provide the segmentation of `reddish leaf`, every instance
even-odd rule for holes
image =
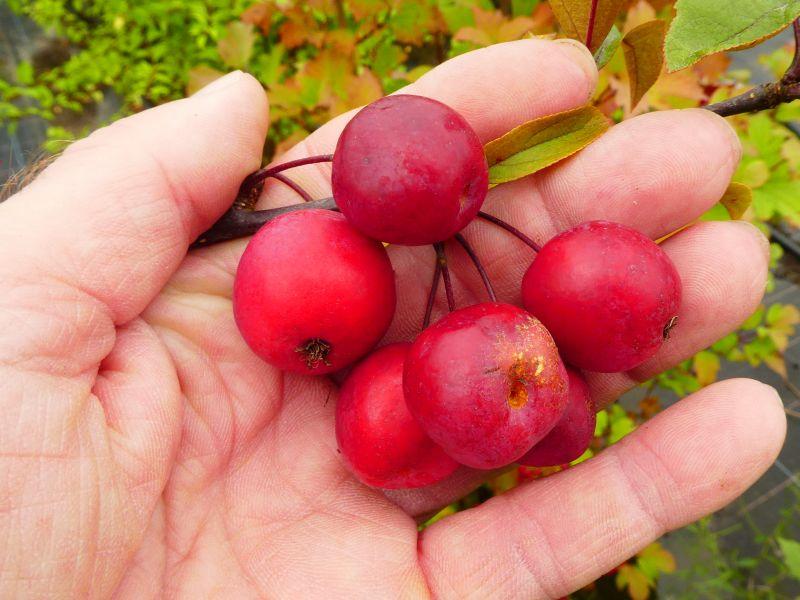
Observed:
[[[665,22],[658,20],[654,20],[638,26],[629,32],[623,37],[622,44],[630,88],[630,99],[631,109],[635,108],[644,95],[656,81],[662,69],[664,59],[663,52],[663,42],[666,30]]]
[[[251,56],[256,37],[253,25],[249,23],[244,23],[240,21],[236,21],[229,23],[226,27],[226,34],[218,43],[218,49],[220,56],[225,64],[234,68],[242,68],[246,66]]]
[[[567,36],[585,43],[589,27],[590,15],[592,3],[590,0],[551,0],[550,4],[554,14],[560,25],[562,30]],[[624,3],[624,0],[598,0],[597,4],[591,41],[589,45],[592,52],[596,51],[603,42],[614,23]]]

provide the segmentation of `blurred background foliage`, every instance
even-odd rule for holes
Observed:
[[[0,81],[0,122],[12,129],[23,118],[38,117],[48,121],[47,151],[56,152],[88,130],[79,116],[112,98],[114,109],[108,121],[192,93],[233,68],[252,73],[269,91],[272,121],[264,158],[269,161],[331,118],[403,87],[446,59],[480,47],[530,36],[555,36],[560,31],[547,1],[531,0],[248,0],[8,0],[10,8],[35,20],[49,35],[48,47]],[[754,523],[748,524],[757,550],[745,556],[719,545],[727,531],[714,529],[710,518],[693,525],[698,557],[681,564],[657,542],[574,597],[590,598],[629,597],[638,600],[654,596],[660,576],[674,572],[698,585],[696,597],[774,598],[776,582],[800,577],[800,545],[786,529],[800,514],[800,497],[796,497],[771,531],[761,531]],[[800,320],[800,311],[790,303],[763,306],[739,329],[675,368],[642,385],[639,403],[626,409],[617,404],[599,414],[594,444],[576,463],[613,444],[660,411],[665,392],[681,397],[715,381],[725,362],[763,363],[787,380],[783,353]],[[730,118],[743,143],[744,157],[733,179],[753,189],[753,204],[743,216],[768,232],[770,226],[800,227],[800,141],[790,128],[800,117],[800,101],[767,112]],[[691,67],[672,73],[664,72],[636,106],[631,106],[622,49],[617,48],[602,70],[593,103],[615,123],[650,110],[701,106],[742,92],[749,86],[750,72],[732,69],[728,54],[709,55]],[[570,466],[547,469],[519,468],[494,479],[433,519],[476,504],[528,480],[543,477]],[[629,0],[617,24],[622,34],[657,17],[669,23],[673,14],[670,0]],[[761,56],[761,61],[778,79],[791,61],[793,48],[783,47]],[[719,204],[703,218],[728,219],[728,214]],[[772,244],[773,264],[782,257],[782,247]]]

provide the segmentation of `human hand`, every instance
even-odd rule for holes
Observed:
[[[229,206],[243,177],[258,167],[268,121],[266,98],[255,80],[237,72],[193,96],[125,119],[73,145],[32,184],[0,206],[0,465],[0,596],[63,597],[368,597],[539,598],[563,596],[612,568],[666,531],[688,523],[730,502],[761,475],[780,450],[785,430],[784,412],[773,389],[748,379],[719,382],[678,403],[602,454],[564,473],[525,485],[418,533],[415,518],[449,502],[476,484],[482,474],[465,469],[431,488],[388,493],[362,486],[350,475],[336,451],[333,423],[336,389],[328,380],[281,374],[254,357],[235,329],[230,300],[233,275],[245,242],[233,242],[186,254],[186,247]],[[693,221],[721,197],[739,158],[738,140],[724,121],[706,110],[656,112],[622,122],[576,156],[553,168],[491,191],[485,207],[541,242],[579,222],[599,218],[622,222],[657,238]],[[631,386],[685,359],[733,329],[758,306],[766,279],[767,243],[748,223],[695,223],[662,244],[683,277],[680,327],[654,358],[630,373],[589,376],[594,398],[602,407]],[[449,61],[411,85],[407,92],[438,98],[464,115],[484,142],[529,119],[586,103],[597,75],[589,53],[572,43],[526,40],[486,48]],[[433,270],[430,248],[389,247],[398,286],[398,310],[387,342],[416,335]],[[474,223],[465,230],[491,272],[500,300],[519,304],[519,280],[532,257],[528,248],[490,225]],[[284,160],[332,151],[349,114],[330,122],[292,150]],[[482,286],[462,255],[453,253],[458,305],[483,300]],[[327,164],[296,171],[303,186],[319,197],[330,194]],[[279,184],[269,183],[262,198],[263,208],[297,201]]]

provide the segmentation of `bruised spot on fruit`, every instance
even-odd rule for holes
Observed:
[[[678,320],[678,316],[673,316],[665,326],[663,330],[663,340],[669,340],[671,330],[677,325]]]
[[[327,359],[331,349],[331,345],[324,340],[317,338],[313,338],[304,342],[294,350],[306,364],[309,369],[315,369],[322,363],[329,367],[331,363]]]
[[[508,371],[509,384],[510,388],[508,399],[509,407],[513,409],[520,409],[526,405],[529,397],[526,385],[532,380],[538,378],[542,373],[544,369],[544,360],[542,356],[537,356],[530,358],[520,352],[516,356],[514,361]]]
[[[463,210],[469,201],[471,194],[473,182],[471,180],[466,183],[463,189],[459,199],[459,209]]]

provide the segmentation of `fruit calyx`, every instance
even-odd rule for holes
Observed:
[[[316,369],[321,363],[327,366],[331,365],[327,358],[332,349],[331,345],[323,339],[317,338],[312,338],[302,343],[294,351],[299,354],[301,358],[309,369]]]

